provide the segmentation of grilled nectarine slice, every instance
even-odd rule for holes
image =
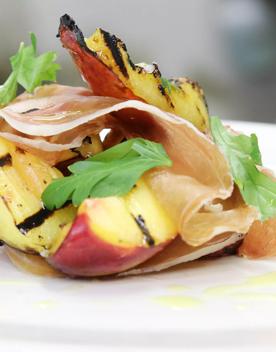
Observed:
[[[209,126],[209,121],[208,110],[203,91],[197,83],[187,78],[183,78],[167,80],[162,77],[157,64],[134,64],[131,60],[124,43],[117,37],[99,28],[95,32],[90,38],[85,39],[81,31],[70,16],[65,15],[61,17],[59,32],[59,36],[64,47],[69,51],[83,78],[89,85],[92,89],[95,95],[104,96],[109,96],[121,99],[132,99],[141,100],[182,117],[193,123],[196,127],[202,131],[208,130]]]
[[[54,267],[72,276],[96,276],[112,274],[129,269],[143,262],[164,248],[176,235],[176,228],[155,198],[152,192],[143,180],[139,180],[133,190],[123,197],[110,197],[85,200],[80,207],[76,218],[69,232],[64,239],[60,239],[61,244],[57,250],[48,260]]]

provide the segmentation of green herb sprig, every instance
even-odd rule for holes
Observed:
[[[55,62],[57,56],[55,52],[49,51],[37,57],[37,42],[35,34],[30,33],[31,45],[27,46],[22,42],[16,54],[10,58],[10,60],[12,71],[5,83],[0,88],[0,107],[6,105],[13,100],[16,96],[19,84],[28,92],[32,93],[36,87],[38,87],[43,81],[56,81],[56,72],[60,69],[60,65]]]
[[[224,126],[218,117],[212,117],[210,120],[210,124],[211,132],[216,143],[221,149],[229,163],[234,180],[238,187],[245,202],[250,205],[256,208],[259,212],[261,220],[265,220],[276,215],[276,182],[270,177],[259,171],[257,167],[262,165],[261,154],[258,145],[258,141],[255,134],[251,134],[250,137],[242,134],[236,135],[232,133]]]
[[[175,84],[170,80],[163,77],[161,77],[161,84],[163,88],[163,89],[167,89],[168,93],[170,94],[172,90],[176,88]]]
[[[162,145],[140,138],[134,138],[115,146],[88,159],[74,163],[68,169],[73,173],[70,176],[54,180],[45,190],[42,195],[42,199],[46,207],[51,210],[55,208],[60,208],[70,199],[75,206],[80,205],[82,201],[89,197],[98,197],[121,196],[129,192],[141,176],[148,170],[158,166],[165,166],[170,167],[172,163]]]

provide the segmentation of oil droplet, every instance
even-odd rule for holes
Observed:
[[[204,294],[214,296],[219,296],[228,295],[232,293],[237,290],[245,288],[243,284],[236,285],[221,285],[208,288],[205,291],[204,289]]]
[[[192,308],[198,307],[203,303],[200,299],[188,296],[172,295],[163,295],[165,296],[161,296],[154,298],[154,302],[155,302],[163,306],[175,309]]]
[[[271,273],[266,273],[266,274],[250,278],[245,281],[245,285],[256,286],[257,286],[276,285],[276,272],[269,272]]]
[[[42,300],[37,302],[36,301],[34,305],[37,307],[41,308],[42,309],[47,309],[52,308],[56,306],[56,302],[53,300],[47,299],[49,300]]]
[[[270,272],[272,273],[268,273],[261,275],[253,277],[250,277],[240,284],[226,285],[221,285],[208,288],[204,291],[204,294],[216,296],[231,295],[236,291],[242,291],[252,289],[252,287],[258,288],[257,287],[276,285],[276,272]],[[244,294],[246,293],[241,293]]]
[[[240,299],[248,301],[248,300],[253,301],[271,301],[275,302],[276,300],[276,294],[265,293],[261,292],[238,292],[231,294],[232,299],[233,298]]]
[[[5,285],[10,286],[8,285],[14,286],[26,285],[30,285],[34,284],[27,281],[19,280],[0,280],[0,285],[7,286]]]
[[[166,288],[169,290],[175,292],[179,292],[187,290],[189,290],[189,287],[183,285],[177,284],[173,285],[171,285]]]

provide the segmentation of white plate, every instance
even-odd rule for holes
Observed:
[[[179,350],[192,351],[276,351],[276,259],[250,261],[235,257],[231,257],[188,264],[176,270],[142,277],[135,277],[116,280],[91,280],[49,279],[20,272],[9,263],[4,253],[0,252],[0,351],[28,351],[37,349],[39,351],[132,351],[175,351]],[[246,132],[254,132],[258,134],[265,164],[276,170],[276,126],[265,124],[231,122],[233,127]]]

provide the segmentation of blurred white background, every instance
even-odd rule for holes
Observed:
[[[276,122],[276,2],[260,0],[144,0],[135,1],[129,0],[49,0],[45,1],[31,0],[0,0],[0,84],[7,78],[10,69],[9,57],[16,52],[20,41],[29,42],[28,32],[32,31],[37,34],[39,50],[57,50],[58,60],[63,67],[58,76],[58,82],[74,85],[84,85],[69,56],[61,46],[59,41],[56,37],[60,16],[67,13],[73,17],[86,37],[93,33],[96,27],[101,27],[117,35],[126,42],[129,52],[134,62],[158,62],[161,71],[165,77],[187,76],[198,81],[203,86],[209,104],[210,112],[226,119],[254,120]]]

